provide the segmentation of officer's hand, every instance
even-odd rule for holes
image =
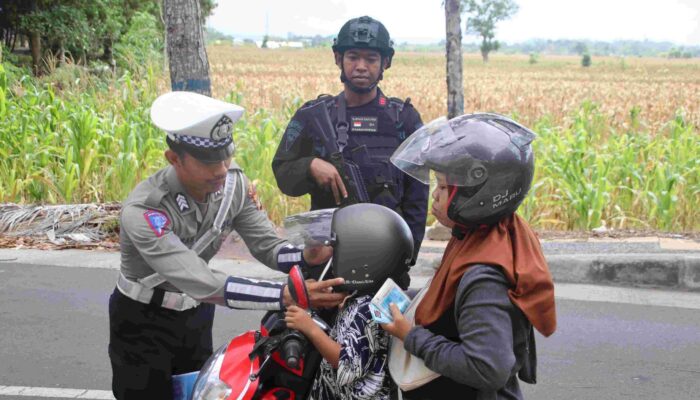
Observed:
[[[333,253],[333,248],[330,246],[306,246],[303,251],[303,257],[305,261],[308,265],[313,266],[323,264],[329,260]]]
[[[347,293],[341,292],[332,292],[332,287],[343,284],[345,280],[342,278],[333,278],[335,279],[324,280],[319,282],[312,280],[307,280],[306,284],[309,295],[311,306],[315,308],[330,308],[338,306],[343,301],[347,295]]]
[[[314,158],[310,165],[310,173],[318,185],[324,188],[332,190],[337,205],[340,205],[342,199],[347,198],[347,191],[337,170],[332,164],[319,158]]]
[[[341,303],[347,294],[345,293],[338,293],[332,292],[332,287],[345,283],[343,278],[335,278],[318,282],[314,280],[306,280],[305,282],[309,296],[310,305],[314,308],[330,308],[335,307]],[[286,308],[287,307],[294,304],[294,302],[289,291],[289,288],[285,285],[283,293],[283,302]]]

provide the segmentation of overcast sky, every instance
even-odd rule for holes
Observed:
[[[700,45],[700,0],[516,0],[520,7],[519,12],[509,20],[500,22],[497,28],[497,39],[511,43],[537,38],[548,39],[587,39],[609,41],[620,39],[666,41],[684,45]],[[301,35],[335,35],[340,27],[347,19],[363,15],[369,15],[383,22],[396,42],[426,43],[439,41],[445,37],[443,0],[217,0],[218,5],[206,23],[217,30],[238,37],[258,38],[265,34],[286,37],[289,32]]]

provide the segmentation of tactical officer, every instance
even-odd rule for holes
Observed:
[[[161,96],[152,104],[151,117],[154,124],[167,132],[168,149],[164,155],[171,164],[139,184],[124,202],[121,215],[121,270],[116,287],[109,301],[110,334],[109,353],[113,371],[113,391],[116,399],[157,398],[172,398],[171,376],[200,369],[212,352],[212,327],[215,304],[244,309],[279,310],[292,302],[285,284],[230,276],[208,267],[209,261],[219,249],[227,234],[234,228],[241,235],[253,255],[267,266],[288,272],[293,264],[320,263],[331,256],[322,251],[300,250],[276,236],[273,225],[247,194],[247,179],[237,164],[231,160],[234,150],[231,127],[244,111],[241,107],[189,92],[172,92]],[[342,293],[330,293],[330,287],[343,282],[339,280],[308,283],[312,302],[319,306],[335,306],[343,299]]]
[[[336,96],[323,95],[300,108],[289,123],[273,160],[272,167],[279,187],[283,193],[292,196],[311,195],[311,209],[329,208],[354,202],[368,201],[389,207],[402,215],[411,229],[415,243],[413,255],[417,254],[424,235],[428,200],[428,186],[403,173],[389,162],[389,157],[408,136],[423,125],[420,116],[408,99],[387,98],[377,86],[383,75],[384,70],[390,68],[394,51],[388,31],[382,23],[367,16],[349,20],[342,26],[332,47],[344,90]],[[337,161],[341,154],[343,164]]]

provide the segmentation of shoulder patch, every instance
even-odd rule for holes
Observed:
[[[184,212],[189,210],[190,208],[188,201],[186,197],[183,193],[178,193],[175,198],[177,204],[180,211],[180,212]]]
[[[144,212],[144,217],[148,223],[154,233],[155,233],[156,237],[160,237],[164,235],[166,228],[170,225],[170,221],[167,215],[162,212],[155,210],[148,210]]]
[[[299,120],[292,119],[289,123],[284,133],[284,142],[286,151],[290,151],[290,150],[297,139],[300,135],[304,127],[304,126]]]

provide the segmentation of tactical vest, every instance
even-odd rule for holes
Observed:
[[[391,98],[380,95],[379,104],[384,106],[378,109],[372,106],[372,111],[377,110],[376,114],[372,113],[355,114],[349,108],[347,114],[347,121],[350,125],[348,142],[343,152],[345,160],[351,161],[358,165],[362,174],[367,191],[372,202],[376,204],[384,205],[401,213],[400,207],[400,200],[403,196],[403,184],[404,174],[390,162],[390,157],[406,137],[404,122],[401,115],[406,105],[410,104],[410,99],[403,100],[396,98]],[[351,116],[377,116],[377,132],[363,132],[353,131]],[[335,127],[338,119],[338,111],[337,96],[321,95],[316,101],[325,101],[332,122]],[[327,158],[327,154],[323,151],[318,138],[314,136],[315,148],[317,153],[321,150],[322,158]]]

